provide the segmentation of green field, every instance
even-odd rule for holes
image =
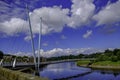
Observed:
[[[90,63],[90,61],[88,60],[79,60],[81,61],[77,61],[77,65],[80,66],[84,66]]]
[[[96,62],[91,65],[100,66],[117,66],[118,67],[119,66],[120,68],[120,61],[115,62],[109,61],[98,61],[100,62]]]
[[[115,67],[113,68],[117,67],[115,68],[120,68],[120,61],[115,62],[109,61],[98,61],[100,62],[95,62],[88,66],[91,67],[102,67],[103,68],[104,67],[106,68],[111,67]],[[87,65],[91,62],[88,60],[86,61],[77,61],[77,65],[80,66],[86,66],[87,68]]]

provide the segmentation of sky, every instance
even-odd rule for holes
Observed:
[[[120,48],[120,42],[119,44],[120,38],[120,7],[120,0],[0,0],[0,50],[6,53],[20,55],[32,55],[32,51],[30,34],[28,22],[28,17],[26,8],[26,4],[28,4],[29,9],[30,13],[29,14],[31,20],[32,30],[34,39],[34,43],[36,54],[38,50],[38,39],[40,27],[40,24],[42,24],[42,29],[41,50],[41,55],[47,57],[55,56],[68,55],[73,54],[71,55],[76,55],[81,53],[86,54],[104,51],[105,49],[109,49]],[[42,23],[40,23],[40,17],[42,17]]]

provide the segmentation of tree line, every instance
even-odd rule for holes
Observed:
[[[85,54],[73,55],[63,56],[53,57],[47,58],[47,61],[54,61],[59,60],[70,59],[74,59],[87,58],[95,58],[97,62],[98,61],[115,61],[113,62],[118,61],[120,60],[120,49],[118,49],[110,50],[108,49],[103,52],[98,52],[90,54]]]
[[[105,52],[101,54],[97,57],[96,61],[114,61],[112,62],[120,61],[120,49],[114,49],[113,51],[108,49],[106,50],[105,51]]]

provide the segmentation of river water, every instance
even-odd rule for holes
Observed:
[[[101,70],[93,70],[90,68],[78,67],[75,62],[63,62],[65,63],[60,63],[47,65],[47,66],[43,68],[40,72],[40,76],[42,77],[46,77],[50,79],[51,80],[120,80],[120,74],[119,70],[118,72],[109,71],[103,70],[105,71]]]

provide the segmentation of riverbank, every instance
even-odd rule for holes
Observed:
[[[109,61],[105,61],[93,62],[94,63],[90,64],[91,62],[89,60],[87,61],[82,60],[84,61],[79,61],[77,62],[77,66],[88,67],[96,69],[107,69],[105,70],[109,69],[120,70],[120,61],[115,62]]]
[[[6,78],[1,75],[0,76],[0,80],[7,80],[7,78]]]
[[[15,71],[8,69],[0,67],[0,80],[49,80],[47,78],[43,78],[29,74],[17,71]]]

